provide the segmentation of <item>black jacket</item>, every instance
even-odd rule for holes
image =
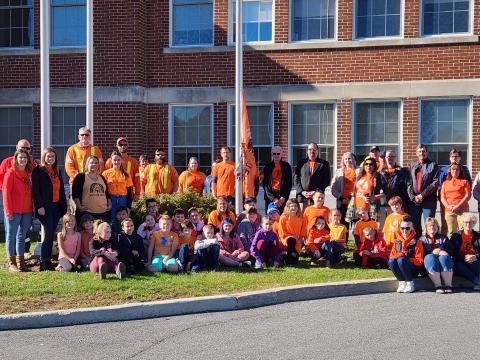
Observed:
[[[417,184],[416,175],[417,169],[421,168],[422,175],[421,182],[421,194],[423,197],[423,202],[424,206],[436,206],[437,198],[437,189],[439,174],[439,169],[437,164],[433,161],[427,158],[428,159],[423,160],[421,166],[418,162],[414,162],[411,167],[409,183],[407,187],[408,195],[411,201],[413,201],[416,195],[420,195],[417,192]]]
[[[453,233],[450,240],[453,248],[453,252],[451,255],[455,261],[464,261],[464,259],[459,253],[462,242],[462,238],[461,233]],[[473,247],[475,251],[475,255],[479,258],[480,258],[480,233],[476,231],[473,231],[473,236],[472,241]]]
[[[310,176],[309,160],[306,158],[299,161],[296,166],[294,179],[294,183],[297,193],[297,200],[303,200],[302,191],[311,191],[320,190],[324,192],[327,186],[329,186],[331,179],[330,165],[328,161],[318,158],[315,161],[316,163],[312,174]]]
[[[53,200],[53,185],[46,169],[37,165],[32,172],[32,193],[35,209],[35,213],[38,217],[38,209],[43,207],[47,213],[52,211],[54,205]],[[59,202],[60,212],[60,216],[63,216],[67,211],[67,205],[63,181],[61,175],[59,175],[60,187]]]
[[[392,197],[397,196],[401,198],[403,202],[403,209],[407,210],[410,203],[410,199],[408,195],[407,188],[410,181],[410,174],[407,169],[405,169],[399,166],[396,166],[394,172],[390,174],[387,171],[387,169],[382,169],[381,174],[384,185],[384,191],[386,196],[386,200],[387,204]]]
[[[289,163],[281,160],[280,165],[282,176],[281,185],[279,194],[272,189],[271,177],[274,166],[274,161],[269,162],[271,163],[266,164],[263,170],[263,177],[264,199],[272,202],[276,198],[284,197],[286,201],[289,199],[293,181],[292,174],[292,169]]]

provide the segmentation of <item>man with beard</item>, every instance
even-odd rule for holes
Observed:
[[[175,193],[178,189],[178,174],[175,168],[167,163],[166,155],[165,151],[161,149],[157,149],[155,152],[155,163],[147,165],[144,170],[143,176],[146,180],[146,184],[142,192],[148,196],[153,196],[161,194],[170,194]]]

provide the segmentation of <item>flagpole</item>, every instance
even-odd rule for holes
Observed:
[[[40,85],[40,103],[41,141],[41,147],[40,151],[43,151],[47,147],[51,145],[51,127],[50,104],[50,88],[49,65],[50,33],[50,0],[41,0],[40,5],[40,76],[41,80]]]
[[[91,133],[90,141],[93,145],[94,130],[93,132],[93,62],[93,0],[86,0],[86,15],[87,19],[86,34],[86,99],[86,127],[90,129]]]
[[[236,43],[236,56],[235,89],[235,142],[236,146],[235,151],[235,158],[236,170],[241,166],[241,125],[243,108],[242,110],[241,94],[243,86],[243,51],[242,47],[243,43],[242,35],[242,0],[236,0],[236,29],[235,33],[236,37],[235,41]],[[241,175],[236,177],[235,186],[235,211],[237,215],[242,211],[243,200],[242,191],[242,176]]]

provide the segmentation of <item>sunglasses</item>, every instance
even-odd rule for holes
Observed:
[[[373,166],[373,163],[365,163],[365,166]]]
[[[282,154],[280,153],[272,153],[272,155],[276,155],[277,156]]]
[[[21,149],[26,151],[30,151],[32,149],[29,147],[21,147]]]
[[[408,231],[412,228],[410,227],[401,227],[400,229],[403,231]]]
[[[88,137],[91,135],[87,133],[82,133],[84,134],[79,134],[79,136],[83,137],[86,136],[84,137]]]
[[[123,147],[127,147],[128,145],[124,143],[120,144],[118,144],[118,146]]]

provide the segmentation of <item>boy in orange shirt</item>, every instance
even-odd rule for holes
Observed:
[[[230,160],[230,156],[231,152],[229,147],[221,147],[221,153],[222,161],[216,164],[212,169],[212,177],[213,175],[212,188],[213,196],[217,198],[221,196],[227,197],[229,202],[233,204],[235,193],[235,164]]]
[[[370,219],[368,211],[364,207],[359,207],[356,212],[359,219],[355,224],[354,228],[353,233],[355,244],[354,254],[359,252],[360,246],[364,242],[365,238],[363,231],[366,227],[370,227],[377,231],[378,231],[378,225],[375,220]]]
[[[398,196],[394,196],[387,202],[393,212],[387,216],[382,230],[384,234],[386,245],[389,252],[394,244],[395,234],[398,230],[399,225],[403,218],[406,214],[403,209],[403,203],[402,199]]]
[[[330,210],[324,206],[325,195],[322,191],[318,190],[314,192],[312,197],[313,201],[313,205],[306,207],[304,211],[304,215],[307,220],[307,233],[315,225],[316,219],[320,216],[327,220],[330,218]]]
[[[153,233],[150,238],[150,244],[148,250],[148,269],[153,272],[161,272],[164,268],[170,273],[176,273],[179,271],[179,267],[175,258],[175,254],[177,250],[179,242],[177,234],[171,231],[172,222],[169,216],[163,215],[159,221],[160,230]]]

